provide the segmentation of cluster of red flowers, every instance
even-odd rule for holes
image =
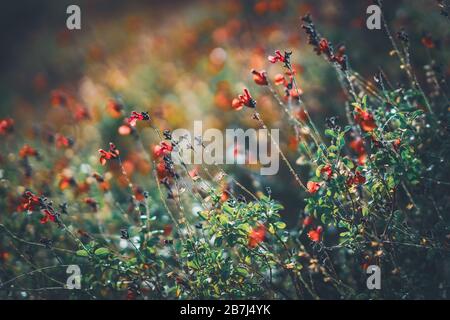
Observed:
[[[363,110],[359,105],[355,106],[355,118],[354,116],[355,121],[361,128],[363,130],[367,132],[370,132],[377,128],[373,115],[367,111]]]
[[[111,117],[115,118],[119,118],[122,114],[123,110],[123,105],[117,101],[113,99],[109,99],[109,100],[106,106],[106,109],[111,116]]]
[[[281,54],[280,50],[276,50],[275,53],[275,55],[269,55],[268,58],[269,62],[273,63],[282,62],[286,68],[291,69],[290,58],[292,52],[284,52],[284,56],[283,54]]]
[[[308,14],[302,18],[303,23],[302,27],[305,31],[308,37],[308,43],[314,47],[314,51],[319,55],[324,54],[330,62],[336,62],[341,68],[345,72],[348,68],[348,60],[345,54],[345,47],[341,46],[335,54],[333,47],[329,41],[325,38],[321,38],[318,33],[312,21],[311,16]]]
[[[268,83],[267,74],[265,70],[259,71],[252,69],[251,72],[253,75],[253,79],[257,85],[268,85]]]
[[[26,191],[23,195],[20,203],[17,209],[18,212],[31,212],[40,210],[44,216],[40,219],[40,224],[44,224],[50,221],[57,223],[57,217],[59,214],[55,212],[51,204],[47,203],[47,199],[37,196],[30,191]]]
[[[360,171],[356,171],[352,176],[347,179],[347,185],[351,186],[352,185],[364,184],[366,182],[366,178],[362,175]]]
[[[39,155],[38,151],[27,144],[26,144],[20,149],[19,154],[19,155],[21,158],[34,157],[38,157]]]
[[[238,97],[233,99],[232,104],[232,108],[236,110],[239,110],[246,106],[250,108],[255,108],[256,106],[256,102],[251,96],[248,90],[249,89],[244,88],[243,93],[243,95],[238,95]]]
[[[307,189],[310,194],[315,194],[320,188],[322,184],[319,182],[312,181],[308,181],[307,185]]]
[[[171,143],[169,142],[163,141],[158,145],[154,146],[153,150],[153,154],[155,158],[160,158],[171,153],[173,149],[173,147]]]
[[[55,136],[55,143],[57,148],[68,148],[72,146],[74,142],[72,139],[65,136],[61,134],[57,133]]]
[[[309,238],[309,239],[315,242],[319,242],[321,239],[321,237],[323,232],[323,228],[322,226],[318,226],[315,228],[310,229],[307,234]],[[309,215],[305,217],[303,221],[303,226],[305,227],[309,227],[313,225],[314,220],[311,215],[310,217]]]
[[[14,128],[14,120],[10,118],[5,118],[7,119],[1,119],[0,122],[0,135],[5,135],[12,132]]]
[[[350,148],[356,152],[358,156],[358,164],[363,165],[365,164],[367,157],[367,153],[365,149],[364,144],[363,138],[362,138],[359,136],[352,140],[349,145],[351,147]]]
[[[102,149],[99,149],[100,157],[100,163],[103,165],[105,165],[108,159],[109,160],[114,159],[118,159],[120,153],[119,151],[113,143],[110,143],[109,146],[109,151],[106,151]]]
[[[266,228],[263,224],[259,224],[258,226],[254,228],[250,231],[248,241],[248,245],[250,248],[254,248],[258,246],[258,244],[264,241],[266,234]]]
[[[86,120],[90,119],[90,114],[87,108],[76,101],[76,99],[68,94],[62,90],[54,90],[51,94],[50,101],[51,99],[51,105],[55,107],[66,107],[70,112],[75,120],[78,121]]]
[[[175,176],[175,172],[173,170],[173,164],[171,158],[171,153],[173,149],[171,142],[165,141],[161,141],[160,144],[153,147],[153,154],[156,159],[158,159],[158,162],[156,166],[156,170],[159,178],[162,179],[171,176]],[[166,183],[166,188],[169,185]]]
[[[137,121],[146,121],[150,120],[150,117],[148,113],[146,112],[140,112],[132,111],[131,115],[128,119],[128,122],[130,126],[135,127],[137,123]]]
[[[35,211],[39,209],[41,205],[41,203],[40,198],[29,191],[27,191],[23,194],[21,202],[17,209],[18,212],[30,211]]]
[[[308,181],[308,182],[306,186],[307,190],[310,194],[314,194],[318,192],[320,188],[324,183],[325,182]],[[332,178],[333,172],[332,168],[330,164],[326,164],[320,169],[320,173],[324,176],[326,180],[330,180]]]
[[[49,211],[51,210],[45,209],[41,212],[45,215],[40,219],[40,223],[43,224],[47,223],[48,221],[55,222],[56,222],[56,216]]]
[[[84,199],[84,203],[85,203],[95,212],[97,212],[98,208],[98,202],[94,199],[89,197]]]

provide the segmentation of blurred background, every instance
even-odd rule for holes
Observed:
[[[251,91],[266,122],[272,128],[281,128],[282,148],[288,151],[291,160],[300,164],[294,133],[288,128],[286,119],[267,90],[256,85],[252,80],[251,69],[266,69],[271,79],[283,71],[280,65],[268,65],[267,56],[277,50],[293,51],[292,60],[297,71],[298,82],[312,117],[320,127],[324,128],[326,116],[340,116],[339,122],[345,124],[344,108],[345,96],[332,68],[308,46],[299,18],[309,12],[322,34],[335,44],[345,44],[351,67],[370,80],[381,65],[394,84],[403,77],[396,58],[390,55],[390,43],[383,31],[366,29],[366,9],[373,1],[269,0],[194,1],[111,1],[101,0],[79,1],[2,1],[0,14],[0,118],[11,117],[15,119],[16,135],[21,135],[24,141],[39,147],[36,137],[46,131],[59,132],[74,139],[74,149],[60,158],[71,159],[71,165],[98,162],[97,149],[106,147],[109,141],[115,141],[128,161],[130,173],[136,180],[143,179],[150,169],[139,160],[130,147],[133,137],[118,133],[121,122],[108,103],[113,99],[122,102],[127,114],[132,110],[149,111],[155,125],[161,129],[191,128],[194,120],[202,120],[204,128],[257,127],[248,110],[237,112],[231,109],[231,100],[246,87]],[[422,79],[424,72],[423,67],[430,58],[430,51],[421,44],[424,34],[430,33],[440,47],[448,47],[449,37],[448,21],[441,14],[436,1],[384,1],[386,17],[394,33],[404,27],[409,34],[411,45],[415,50],[412,54],[413,63]],[[280,174],[276,176],[260,177],[258,168],[243,170],[237,166],[228,166],[227,171],[234,172],[245,185],[255,191],[269,185],[275,197],[284,204],[286,221],[293,224],[303,206],[295,189],[284,181],[292,181],[282,163]],[[81,7],[81,30],[66,30],[66,7],[74,3]],[[146,148],[156,141],[149,130],[145,128],[140,132]],[[433,50],[433,58],[447,64],[448,59],[440,50]],[[73,102],[74,109],[59,108],[62,97]],[[308,168],[299,165],[295,168],[304,176],[308,176]],[[51,170],[63,170],[66,161]],[[449,74],[449,65],[442,65],[443,72]],[[1,144],[9,142],[2,136]]]

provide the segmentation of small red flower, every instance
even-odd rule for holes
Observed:
[[[357,154],[365,153],[364,143],[362,138],[358,136],[358,137],[354,139],[354,140],[350,142],[350,148],[354,150]]]
[[[332,174],[332,169],[330,164],[329,164],[325,165],[325,166],[321,168],[320,172],[325,175],[327,180],[329,180],[331,178]]]
[[[173,149],[173,147],[171,143],[164,141],[163,141],[158,145],[154,146],[153,151],[154,157],[157,158],[170,154],[170,153]]]
[[[250,108],[255,108],[256,106],[256,102],[251,96],[249,92],[245,87],[243,91],[244,94],[242,95],[238,95],[238,98],[234,98],[232,102],[232,107],[237,110],[239,110],[246,106]]]
[[[392,143],[393,147],[395,151],[399,151],[398,150],[401,144],[401,139],[397,138],[399,139],[394,140]]]
[[[56,216],[49,211],[49,210],[46,209],[41,212],[45,215],[40,219],[40,223],[43,224],[47,223],[49,221],[56,222]]]
[[[65,190],[69,188],[70,187],[76,186],[76,182],[74,178],[72,177],[68,177],[64,175],[62,175],[60,180],[59,182],[59,186],[60,190]]]
[[[157,175],[159,179],[162,179],[168,176],[169,175],[169,171],[168,171],[165,163],[162,159],[161,162],[160,160],[156,166],[156,169]]]
[[[282,55],[279,49],[275,51],[275,56],[269,55],[268,58],[269,62],[273,63],[280,62],[286,62],[285,56]]]
[[[366,178],[360,173],[362,172],[356,171],[354,175],[351,177],[347,179],[347,185],[352,186],[350,185],[363,184],[366,182]]]
[[[432,38],[430,34],[425,34],[421,39],[422,44],[427,48],[430,49],[434,48],[436,45],[435,46],[435,42]]]
[[[267,75],[266,71],[262,70],[263,71],[257,71],[253,69],[252,68],[251,72],[253,75],[253,79],[257,85],[268,85]]]
[[[324,38],[322,38],[319,43],[319,48],[318,46],[319,51],[319,55],[321,53],[328,53],[330,49],[328,40]]]
[[[39,154],[36,149],[33,148],[27,144],[26,144],[20,149],[19,154],[19,155],[21,158],[25,158],[30,156],[35,157],[39,156]]]
[[[309,216],[309,215],[305,217],[303,221],[303,226],[305,226],[305,227],[310,225],[312,224],[314,219],[313,220],[312,216]]]
[[[321,183],[317,182],[309,181],[307,184],[307,189],[310,194],[314,194],[320,189],[321,185]]]
[[[118,158],[120,153],[119,151],[113,143],[110,143],[109,151],[106,151],[102,149],[99,149],[100,157],[100,163],[103,165],[105,165],[107,161],[107,160],[116,159]]]
[[[249,234],[248,246],[251,248],[255,248],[258,244],[264,241],[266,233],[266,228],[264,225],[260,224],[256,227],[257,228],[252,229]]]
[[[55,141],[56,147],[61,149],[64,148],[68,148],[72,146],[73,144],[73,140],[61,134],[56,134],[55,137]]]
[[[362,130],[367,131],[365,132],[370,132],[377,128],[374,118],[372,114],[364,110],[362,110],[359,106],[355,106],[355,122],[359,124]]]
[[[14,127],[14,120],[10,118],[5,118],[7,119],[1,119],[0,122],[0,135],[5,135],[12,132]]]
[[[23,194],[23,198],[21,203],[16,210],[21,212],[28,211],[35,211],[39,209],[40,205],[40,201],[39,197],[35,195],[31,192],[27,191]]]
[[[366,151],[365,151],[363,139],[360,137],[358,137],[351,141],[349,147],[354,150],[358,155],[358,162],[360,165],[364,165],[366,161],[367,155]]]
[[[311,240],[315,242],[319,242],[321,239],[321,237],[323,230],[322,226],[319,226],[315,229],[311,230],[308,232],[308,236],[310,239]]]
[[[278,74],[274,77],[274,81],[275,85],[286,85],[287,83],[287,82],[284,75],[282,74]]]
[[[50,98],[51,102],[50,102],[52,106],[56,107],[61,106],[66,106],[68,101],[68,98],[66,93],[61,90],[56,90],[52,92],[51,91],[51,96]]]
[[[150,120],[150,117],[148,113],[146,112],[140,112],[132,111],[131,115],[128,119],[128,124],[129,122],[130,126],[135,127],[137,123],[137,121],[145,121]]]
[[[95,199],[91,198],[87,197],[89,198],[85,198],[84,201],[95,213],[98,209],[98,203]]]
[[[80,105],[76,105],[75,108],[74,112],[74,116],[75,120],[80,121],[84,120],[88,120],[90,119],[90,115],[88,109],[84,106]]]
[[[107,104],[106,108],[110,115],[114,118],[119,118],[122,114],[123,109],[123,105],[121,104],[117,101],[113,99],[110,99]]]

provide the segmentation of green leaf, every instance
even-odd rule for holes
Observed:
[[[237,273],[238,273],[243,276],[246,277],[250,274],[249,273],[247,269],[239,267],[236,268]]]
[[[279,229],[285,229],[286,227],[286,223],[282,222],[283,221],[279,221],[275,223],[275,226]]]
[[[85,250],[78,250],[77,252],[76,250],[76,255],[81,257],[85,257],[89,256],[89,253]]]
[[[94,253],[96,256],[103,257],[107,256],[110,252],[108,248],[101,247],[101,248],[96,249]]]
[[[326,129],[325,131],[325,135],[331,137],[336,138],[337,136],[336,132],[330,129]]]

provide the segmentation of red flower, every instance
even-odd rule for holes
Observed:
[[[370,132],[377,128],[374,118],[372,114],[364,110],[362,110],[359,106],[355,106],[355,121],[360,125],[361,129],[367,132]]]
[[[278,61],[282,62],[286,62],[286,57],[281,54],[280,50],[276,50],[275,52],[275,56],[269,55],[268,58],[269,62],[274,63],[278,62]]]
[[[321,174],[325,174],[327,179],[327,180],[331,178],[332,172],[332,170],[331,165],[328,164],[326,165],[325,166],[321,168],[321,171],[320,169]]]
[[[27,211],[36,211],[40,206],[40,199],[30,191],[26,191],[23,195],[22,203],[18,206],[17,211],[22,211],[20,212]]]
[[[89,207],[91,207],[92,210],[96,212],[98,208],[98,203],[95,199],[91,198],[87,197],[89,198],[85,198],[84,201]]]
[[[307,189],[309,193],[313,194],[315,193],[320,189],[321,183],[317,182],[309,181],[307,184]]]
[[[56,90],[52,92],[51,91],[51,96],[50,101],[51,99],[51,105],[55,107],[61,106],[65,106],[67,104],[68,100],[67,94],[64,92],[60,90]]]
[[[258,244],[264,241],[266,232],[266,228],[264,225],[260,224],[256,227],[257,228],[252,229],[249,234],[248,246],[251,248],[255,248]]]
[[[286,85],[287,82],[283,74],[277,74],[274,79],[275,86],[276,85]]]
[[[394,140],[392,143],[393,147],[395,151],[399,151],[398,150],[401,144],[401,139],[397,138],[399,139]]]
[[[113,99],[110,99],[108,102],[106,107],[108,112],[110,113],[111,117],[115,118],[119,118],[122,114],[123,109],[123,105]]]
[[[358,171],[356,171],[354,176],[348,178],[347,183],[349,186],[357,184],[364,184],[366,182],[366,178]]]
[[[366,151],[365,151],[363,139],[361,137],[357,137],[357,138],[350,142],[350,148],[354,150],[358,155],[358,162],[360,165],[364,165],[366,161],[367,155]]]
[[[90,119],[90,115],[88,109],[85,107],[81,105],[77,105],[75,108],[74,114],[75,120],[79,121],[86,120]]]
[[[253,79],[257,85],[268,85],[267,76],[266,71],[262,70],[263,71],[257,71],[253,69],[252,68],[251,72],[253,75]]]
[[[421,39],[422,44],[429,49],[431,49],[435,47],[435,42],[432,38],[430,34],[425,34]]]
[[[315,242],[319,242],[320,241],[323,230],[322,226],[319,226],[315,229],[311,230],[308,232],[308,236],[311,240]]]
[[[153,149],[153,153],[155,158],[157,158],[170,154],[170,153],[173,149],[173,147],[170,142],[163,141],[158,145],[156,145]]]
[[[8,119],[1,119],[0,122],[0,135],[4,135],[13,131],[14,124],[14,120],[10,118],[6,118]]]
[[[139,113],[135,111],[132,111],[131,115],[128,119],[128,123],[133,127],[136,126],[138,120],[139,121],[145,121],[150,120],[150,117],[148,113],[146,112],[141,112]]]
[[[322,38],[319,43],[318,50],[319,48],[319,54],[322,53],[328,53],[330,49],[328,40],[324,38]]]
[[[76,186],[76,182],[74,178],[72,177],[68,177],[64,175],[62,175],[59,183],[59,187],[61,190],[65,190],[70,187],[72,186]]]
[[[19,152],[19,156],[22,158],[27,158],[25,157],[32,156],[36,157],[39,155],[37,151],[33,148],[26,144],[26,145],[23,146]]]
[[[158,178],[161,179],[162,179],[168,176],[169,175],[169,171],[168,171],[165,163],[162,159],[156,166],[156,170]]]
[[[239,95],[238,98],[234,98],[232,102],[232,107],[237,110],[239,110],[243,108],[243,106],[246,106],[250,108],[255,108],[256,106],[256,102],[251,96],[249,92],[245,87],[243,91],[244,95]]]
[[[49,210],[46,209],[41,212],[45,215],[40,219],[40,223],[43,224],[47,223],[49,221],[56,222],[56,216],[49,211]]]
[[[56,134],[55,139],[55,143],[57,148],[68,148],[72,146],[73,144],[73,140],[61,134]]]
[[[306,226],[304,227],[311,225],[313,223],[313,219],[312,217],[308,215],[308,216],[305,217],[303,221],[303,226]]]
[[[109,151],[106,151],[102,149],[99,149],[100,157],[100,163],[103,165],[105,165],[107,161],[107,160],[116,159],[118,158],[120,153],[119,151],[113,143],[110,143]]]
[[[358,137],[354,139],[354,140],[350,142],[350,148],[354,150],[357,154],[365,153],[364,143],[362,138],[358,136]]]

